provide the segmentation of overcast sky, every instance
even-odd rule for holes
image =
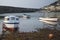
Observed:
[[[31,8],[40,8],[44,6],[48,5],[56,1],[57,0],[0,0],[0,5],[5,6],[11,6],[18,7]]]

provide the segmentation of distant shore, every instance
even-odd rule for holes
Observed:
[[[3,19],[4,17],[5,16],[0,16],[0,19]]]

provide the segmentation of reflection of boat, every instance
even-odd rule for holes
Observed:
[[[30,17],[30,15],[24,14],[23,17],[25,19],[29,19]]]
[[[58,24],[56,23],[58,19],[59,18],[39,18],[39,22],[40,21],[50,24]]]
[[[7,31],[5,30],[9,31],[7,30],[12,31],[17,30],[19,22],[19,18],[15,16],[7,16],[4,18],[3,25],[3,31]]]

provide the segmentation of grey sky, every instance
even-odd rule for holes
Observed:
[[[19,7],[32,8],[40,8],[44,6],[48,5],[58,0],[0,0],[0,5],[5,6],[10,6]]]

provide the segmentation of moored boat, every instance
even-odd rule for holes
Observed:
[[[2,24],[3,28],[2,30],[5,31],[17,31],[19,26],[19,17],[15,16],[7,16],[4,18],[3,25]]]
[[[40,21],[50,24],[57,24],[57,22],[58,18],[39,18],[39,22]]]

